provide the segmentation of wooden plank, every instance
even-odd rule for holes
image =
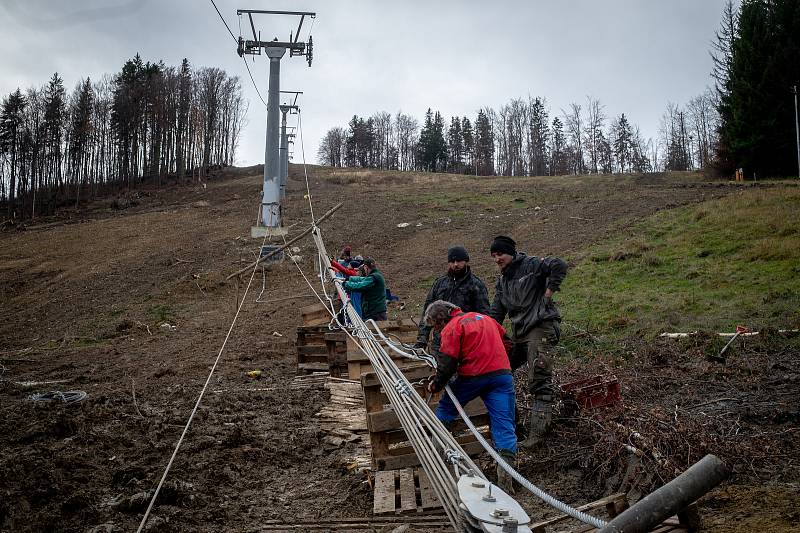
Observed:
[[[327,354],[323,355],[317,354],[306,355],[302,355],[298,354],[298,363],[324,363],[326,366],[319,371],[326,371],[327,373],[329,364],[328,361]]]
[[[387,409],[380,411],[368,412],[367,419],[368,428],[372,432],[380,432],[401,429],[401,424],[394,410]],[[472,418],[487,414],[487,409],[479,397],[468,404],[465,408],[466,414]],[[480,424],[485,424],[488,420],[488,416],[477,420],[473,419],[473,423]],[[463,422],[459,418],[458,422]]]
[[[323,363],[317,362],[310,362],[308,363],[302,363],[298,364],[298,371],[307,372],[305,373],[328,371],[328,366],[327,362]]]
[[[671,525],[665,525],[667,526],[662,526],[652,530],[651,533],[666,533],[674,531],[687,531],[683,528],[678,526],[678,527]]]
[[[399,471],[399,477],[400,505],[398,509],[399,512],[412,511],[417,509],[416,494],[414,483],[414,478],[413,469],[407,468]]]
[[[433,490],[426,472],[421,468],[417,470],[417,474],[420,491],[421,508],[426,509],[437,507],[441,507],[441,503]]]
[[[697,504],[693,503],[683,510],[677,513],[677,517],[680,523],[689,531],[696,531],[701,529],[702,525],[702,521],[698,511]]]
[[[390,513],[395,511],[395,471],[381,471],[375,473],[374,497],[373,510],[373,514]]]
[[[411,452],[402,455],[377,457],[373,457],[373,464],[377,470],[392,470],[420,465],[419,460],[411,447],[405,449]],[[460,444],[465,452],[469,455],[480,453],[483,449],[480,443],[476,441]]]
[[[297,346],[296,349],[299,354],[310,355],[323,355],[327,356],[328,351],[326,346],[323,342],[323,344],[314,344]]]
[[[432,372],[431,368],[425,364],[414,361],[412,361],[412,365],[403,368],[403,373],[409,381],[415,381],[430,376]],[[380,382],[374,372],[372,372],[361,376],[361,383],[364,388],[370,387],[379,386]]]
[[[623,501],[627,502],[627,496],[623,493],[617,493],[583,505],[576,508],[579,511],[584,512],[588,512],[603,508],[610,503],[614,504],[622,500]],[[562,521],[571,518],[567,515],[564,514],[532,524],[530,528],[535,531],[538,527],[540,531],[545,531],[545,527]]]
[[[348,378],[354,380],[359,380],[361,376],[361,364],[358,362],[352,362],[348,361],[347,366],[348,370],[347,371]]]

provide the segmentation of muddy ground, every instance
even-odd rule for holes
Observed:
[[[249,277],[243,275],[238,286],[223,279],[252,260],[256,246],[249,236],[260,198],[260,169],[233,170],[205,183],[129,193],[0,235],[0,531],[135,531],[148,502],[146,493],[156,486],[223,342]],[[286,386],[295,375],[294,330],[301,323],[299,307],[314,302],[313,298],[285,299],[311,292],[293,265],[281,264],[262,275],[256,275],[206,395],[173,466],[149,524],[153,531],[256,531],[264,521],[369,516],[373,499],[366,483],[344,467],[350,451],[325,445],[314,414],[327,400],[324,389],[298,390]],[[357,253],[376,256],[393,292],[403,297],[404,308],[392,307],[390,317],[417,318],[429,282],[444,269],[446,248],[455,242],[468,246],[474,270],[486,280],[495,277],[487,248],[494,234],[517,236],[520,248],[541,254],[573,254],[655,212],[728,194],[737,189],[692,175],[552,178],[477,178],[312,169],[310,184],[317,217],[339,201],[346,203],[322,229],[330,251],[349,243]],[[682,398],[698,404],[750,385],[762,401],[773,381],[793,394],[795,403],[776,418],[768,406],[744,424],[757,425],[766,435],[781,434],[783,449],[770,460],[785,473],[770,480],[763,460],[706,499],[702,510],[712,531],[798,530],[797,411],[797,354],[763,346],[758,355],[776,363],[763,372],[726,373],[720,387],[684,388],[687,381],[706,383],[711,367],[691,349],[636,345],[637,364],[602,361],[591,364],[616,365],[630,404],[649,413]],[[620,488],[622,463],[591,453],[601,438],[584,431],[581,438],[595,439],[569,461],[563,460],[582,425],[562,422],[548,447],[522,460],[521,470],[568,502],[581,503]],[[292,235],[308,224],[309,214],[301,168],[293,166],[286,209]],[[88,393],[84,402],[69,407],[28,401],[34,392],[77,389]],[[309,239],[299,242],[302,268],[312,273],[313,245]],[[588,375],[592,370],[574,362],[560,370],[563,379]],[[264,374],[257,382],[246,373],[257,368]],[[27,385],[23,382],[60,381],[64,383]]]

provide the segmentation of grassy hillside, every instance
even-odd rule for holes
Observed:
[[[635,335],[652,336],[664,331],[691,331],[698,330],[731,331],[739,324],[757,328],[795,328],[800,322],[800,189],[744,189],[736,194],[691,206],[662,211],[641,221],[621,235],[591,247],[571,257],[574,266],[560,296],[566,321],[587,331],[618,337]]]

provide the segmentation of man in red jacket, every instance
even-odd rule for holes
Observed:
[[[492,437],[499,454],[510,464],[514,465],[517,448],[517,441],[515,433],[515,394],[510,364],[503,341],[505,331],[501,325],[487,315],[473,312],[466,313],[450,302],[439,300],[430,304],[425,313],[425,322],[440,333],[441,342],[439,350],[440,354],[437,371],[428,388],[429,392],[437,392],[445,387],[456,372],[458,377],[450,383],[450,387],[457,400],[463,405],[480,396],[489,414]],[[459,416],[456,408],[449,396],[444,394],[436,409],[436,417],[448,426]],[[498,465],[498,485],[508,493],[513,494],[512,478]]]

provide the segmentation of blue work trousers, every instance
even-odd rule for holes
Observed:
[[[489,415],[491,432],[496,450],[507,450],[517,454],[517,441],[515,431],[515,393],[512,374],[508,374],[494,375],[465,378],[458,378],[450,382],[450,387],[459,402],[463,406],[477,397],[482,399],[487,409]],[[438,404],[435,414],[440,421],[447,423],[460,417],[456,408],[445,391]]]
[[[349,293],[350,300],[353,307],[356,311],[359,316],[363,318],[362,307],[362,294],[356,291],[351,292],[353,293]]]
[[[362,294],[356,291],[351,292],[353,293],[347,293],[350,299],[350,303],[359,316],[363,318],[362,307]],[[345,277],[341,272],[337,272],[335,277],[341,278]]]

